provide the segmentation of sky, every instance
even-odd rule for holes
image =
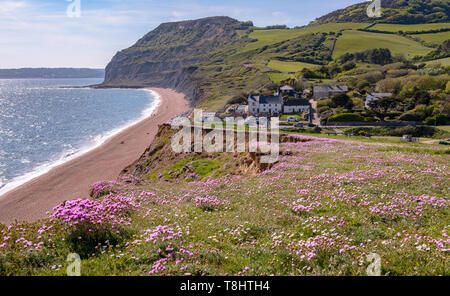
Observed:
[[[133,45],[138,39],[161,23],[201,18],[211,16],[229,16],[242,21],[252,20],[256,26],[263,26],[285,24],[290,27],[306,25],[311,21],[329,12],[364,1],[362,0],[289,0],[283,1],[261,0],[100,0],[0,0],[0,69],[30,67],[77,67],[104,68],[117,51]],[[80,5],[80,16],[78,17],[78,1]]]

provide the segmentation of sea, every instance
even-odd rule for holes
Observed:
[[[92,89],[85,86],[101,83],[103,79],[0,79],[0,196],[34,178],[46,173],[52,168],[81,155],[97,147],[116,134],[151,115],[155,110],[160,100],[158,94],[152,91],[139,89]]]

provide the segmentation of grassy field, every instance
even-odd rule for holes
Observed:
[[[391,24],[377,24],[369,29],[371,30],[375,30],[391,32],[397,32],[401,31],[405,32],[426,31],[443,29],[450,28],[450,24],[448,23],[433,23],[429,24],[415,24],[411,25]]]
[[[285,73],[278,73],[272,72],[274,73],[269,73],[270,80],[276,83],[286,80],[290,78],[294,78],[294,76],[293,74]]]
[[[325,32],[327,33],[332,32],[336,33],[342,30],[364,28],[369,24],[361,23],[342,23],[338,24],[327,24],[323,25],[309,26],[297,29],[288,29],[266,30],[256,30],[248,36],[253,39],[257,39],[258,41],[247,45],[243,50],[244,52],[264,47],[264,46],[278,43],[287,40],[292,39],[304,35],[312,33]]]
[[[431,150],[405,144],[368,143],[293,135],[299,141],[282,144],[279,162],[269,170],[253,175],[231,175],[194,181],[140,180],[139,185],[133,185],[138,179],[105,182],[95,185],[96,198],[87,206],[83,206],[87,201],[79,201],[62,205],[55,211],[54,221],[47,220],[33,224],[15,225],[9,228],[0,226],[2,243],[0,247],[0,275],[66,275],[67,255],[73,252],[81,254],[81,275],[236,275],[366,275],[369,264],[368,255],[374,253],[381,257],[381,274],[390,276],[409,275],[450,275],[448,263],[449,199],[450,155],[432,155]],[[219,166],[212,160],[201,167],[208,174]],[[74,210],[79,214],[68,217]],[[98,223],[98,215],[105,219]]]
[[[439,126],[438,128],[447,132],[450,132],[450,126]],[[450,61],[450,58],[449,59]]]
[[[424,55],[431,51],[433,48],[424,47],[419,43],[397,35],[372,33],[356,31],[345,31],[341,37],[337,41],[333,56],[334,59],[338,58],[345,53],[359,52],[374,48],[389,48],[393,54],[404,54],[406,57],[411,58],[417,55]]]
[[[449,58],[445,58],[431,61],[425,63],[428,64],[441,64],[443,66],[450,66],[450,56]]]
[[[295,73],[300,71],[304,69],[305,68],[311,68],[320,67],[317,65],[308,63],[298,62],[288,62],[276,60],[271,60],[268,64],[267,66],[272,69],[275,70],[285,73]]]
[[[445,41],[450,39],[450,31],[446,32],[437,33],[427,34],[420,34],[412,35],[412,36],[420,39],[428,43],[436,44],[439,45],[443,43]]]

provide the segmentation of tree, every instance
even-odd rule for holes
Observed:
[[[342,93],[334,95],[331,99],[331,105],[333,108],[340,107],[344,107],[348,106],[351,101],[350,97],[347,94],[343,93]]]
[[[369,102],[369,106],[374,113],[379,117],[381,121],[385,121],[384,120],[387,115],[389,111],[396,108],[400,102],[400,100],[394,97],[385,97]]]

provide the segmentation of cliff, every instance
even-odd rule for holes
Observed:
[[[105,81],[100,87],[108,87],[112,86],[127,87],[152,86],[169,87],[185,93],[191,100],[197,101],[201,95],[193,75],[197,68],[197,64],[207,61],[215,56],[219,50],[240,40],[238,31],[249,25],[227,17],[211,17],[203,19],[162,24],[154,30],[150,32],[129,48],[121,51],[116,54],[106,68]]]

